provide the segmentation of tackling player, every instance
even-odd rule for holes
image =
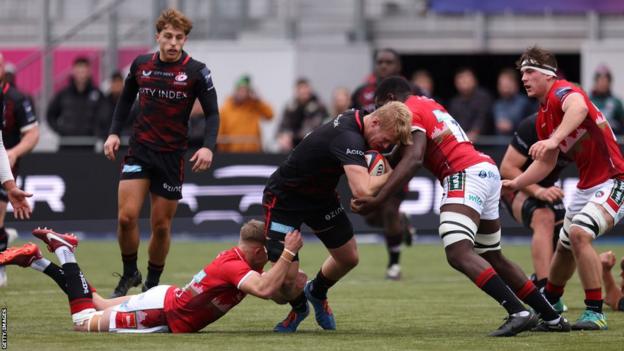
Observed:
[[[389,179],[376,196],[356,198],[352,201],[352,209],[356,212],[367,213],[381,204],[414,175],[417,170],[423,165],[439,179],[444,189],[440,210],[440,220],[439,233],[443,242],[447,259],[451,266],[464,274],[486,293],[499,302],[509,315],[504,324],[489,335],[494,336],[511,336],[534,327],[538,322],[535,314],[527,310],[519,299],[524,301],[540,314],[542,321],[536,328],[541,331],[569,331],[570,327],[566,320],[557,313],[517,265],[506,258],[502,253],[500,244],[501,230],[499,218],[500,176],[494,161],[487,155],[477,152],[461,127],[443,107],[431,99],[412,95],[410,84],[402,77],[390,77],[382,82],[376,91],[376,105],[383,105],[393,100],[404,101],[411,111],[413,117],[411,122],[413,143],[402,151],[402,157]]]
[[[612,251],[602,252],[599,256],[602,266],[602,276],[605,287],[605,301],[614,311],[624,311],[624,256],[620,262],[620,267],[621,271],[619,275],[622,279],[619,288],[617,285],[612,275],[611,271],[616,262],[616,257]]]
[[[358,264],[359,259],[352,225],[345,213],[335,189],[341,176],[345,174],[353,196],[359,197],[375,193],[387,179],[390,173],[379,176],[370,176],[364,154],[369,148],[381,151],[393,144],[410,144],[410,112],[403,103],[395,102],[367,115],[361,110],[349,110],[308,134],[271,176],[266,185],[263,198],[269,260],[276,263],[282,250],[285,234],[300,227],[304,223],[311,228],[330,253],[313,280],[304,285],[297,281],[299,263],[292,264],[282,291],[282,302],[289,302],[293,308],[286,319],[276,325],[274,330],[280,332],[295,332],[300,322],[309,314],[308,299],[315,309],[316,322],[324,329],[337,329],[333,313],[328,304],[327,293],[332,286]]]
[[[519,191],[503,191],[501,199],[509,212],[517,222],[522,224],[533,231],[531,247],[532,258],[535,275],[534,283],[540,289],[545,287],[554,251],[558,238],[558,234],[562,226],[565,215],[565,207],[562,201],[563,195],[562,189],[555,185],[561,172],[572,161],[560,153],[556,166],[550,174],[537,184],[530,185]],[[532,161],[529,155],[529,148],[538,141],[536,125],[537,112],[521,122],[501,162],[500,172],[503,179],[512,179],[528,168]],[[561,300],[554,307],[559,312],[563,312],[564,306]]]
[[[572,327],[576,330],[607,330],[607,322],[602,310],[601,267],[600,259],[592,244],[593,240],[612,228],[622,217],[622,205],[624,201],[624,161],[615,137],[604,115],[592,104],[587,95],[581,88],[565,80],[557,78],[557,61],[553,54],[537,46],[526,50],[518,61],[518,67],[522,73],[522,80],[528,95],[537,98],[540,104],[536,125],[539,141],[529,148],[529,154],[535,161],[521,174],[512,180],[504,180],[502,185],[513,191],[538,182],[550,173],[556,165],[559,153],[564,153],[575,162],[579,170],[579,184],[566,210],[566,214],[544,292],[550,303],[555,304],[563,294],[564,287],[573,274],[576,267],[584,290],[586,309]]]
[[[207,120],[203,146],[197,150],[189,160],[194,163],[192,170],[198,173],[206,170],[211,166],[219,123],[217,98],[210,71],[204,64],[191,58],[183,49],[192,27],[191,21],[177,10],[169,9],[162,12],[156,23],[156,40],[159,46],[159,52],[137,57],[132,64],[114,114],[109,136],[104,145],[104,154],[113,161],[120,144],[119,134],[130,112],[131,107],[138,93],[139,112],[134,122],[128,153],[124,158],[118,190],[118,237],[123,263],[123,273],[111,297],[125,296],[130,287],[139,285],[143,279],[137,268],[137,253],[140,241],[138,219],[146,194],[151,194],[151,237],[149,247],[148,274],[142,291],[157,285],[163,270],[170,243],[171,222],[182,194],[184,155],[188,142],[188,120],[195,98],[199,100]]]
[[[16,89],[13,85],[4,81],[5,67],[3,55],[0,52],[0,89],[4,95],[4,123],[2,129],[2,138],[7,154],[11,170],[14,177],[17,175],[20,157],[30,152],[36,145],[39,139],[39,133],[38,122],[31,105],[29,99]],[[0,189],[0,252],[7,248],[9,240],[9,234],[5,229],[4,222],[9,199],[7,193],[4,189]],[[0,287],[7,284],[6,272],[4,266],[0,266]]]
[[[294,231],[285,236],[284,249],[275,265],[266,273],[261,272],[268,259],[265,248],[264,223],[253,220],[242,226],[238,245],[221,253],[198,273],[183,287],[160,285],[138,295],[106,299],[99,296],[88,282],[77,264],[74,252],[79,240],[71,234],[59,234],[49,229],[35,229],[32,234],[46,243],[49,251],[55,253],[60,262],[60,266],[42,257],[37,245],[29,243],[17,248],[11,248],[0,254],[0,264],[9,264],[30,267],[47,275],[55,281],[68,297],[74,330],[86,332],[143,333],[165,332],[180,333],[196,332],[220,318],[239,303],[248,294],[267,299],[281,286],[296,254],[303,244],[301,233]]]

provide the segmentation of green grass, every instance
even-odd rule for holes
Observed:
[[[150,335],[81,334],[72,331],[66,298],[49,278],[31,269],[8,266],[9,286],[0,290],[0,303],[8,308],[8,347],[14,350],[296,350],[455,350],[590,350],[598,347],[602,350],[621,350],[624,338],[624,313],[608,312],[609,331],[599,332],[576,332],[564,334],[523,333],[513,338],[486,338],[486,334],[503,322],[504,310],[461,275],[447,266],[440,245],[421,245],[405,250],[403,256],[403,279],[400,283],[383,280],[386,253],[382,245],[360,245],[361,264],[330,291],[330,302],[336,316],[338,331],[324,332],[316,324],[312,315],[304,321],[295,335],[278,335],[271,331],[274,325],[286,315],[288,308],[250,296],[223,318],[196,334],[176,335],[167,334]],[[117,280],[111,273],[121,268],[117,243],[105,241],[84,241],[78,249],[78,260],[88,279],[105,297],[110,293]],[[223,243],[195,242],[174,242],[161,282],[183,285],[221,250],[231,246]],[[301,252],[303,269],[313,276],[327,253],[320,244],[308,243]],[[569,307],[568,318],[574,320],[583,309],[582,290],[576,276],[567,286],[565,300]],[[528,246],[506,246],[504,252],[530,273],[529,251]],[[146,265],[145,244],[139,256],[141,268]],[[617,253],[624,254],[624,246],[609,246]],[[54,256],[45,252],[47,257],[56,261]]]

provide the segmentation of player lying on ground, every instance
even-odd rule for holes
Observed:
[[[600,257],[602,265],[602,275],[606,294],[605,295],[605,301],[614,311],[624,311],[624,258],[623,256],[620,262],[621,271],[619,275],[622,279],[619,288],[617,285],[611,273],[611,270],[616,262],[616,258],[612,251],[608,251],[600,254]]]
[[[556,312],[517,265],[503,255],[500,243],[501,231],[499,216],[500,176],[494,161],[488,156],[476,150],[461,127],[443,107],[432,99],[412,95],[411,85],[402,77],[391,77],[384,80],[376,90],[376,105],[381,106],[396,100],[405,102],[412,114],[412,131],[413,143],[403,147],[401,159],[384,185],[375,196],[355,197],[352,203],[353,212],[366,213],[379,206],[423,166],[432,172],[440,181],[445,191],[441,200],[439,233],[443,243],[448,263],[454,268],[468,277],[471,281],[505,308],[509,316],[503,324],[489,336],[512,336],[535,327],[538,321],[536,315],[525,307],[520,300],[528,304],[540,315],[542,321],[535,329],[539,331],[570,331],[570,324]]]
[[[78,266],[74,253],[78,240],[74,235],[56,233],[50,229],[35,229],[33,235],[45,242],[49,251],[56,254],[60,262],[59,266],[42,257],[37,245],[29,243],[17,248],[10,248],[0,254],[0,264],[10,264],[33,268],[51,277],[68,296],[75,331],[131,333],[172,332],[174,333],[196,332],[223,316],[248,294],[267,299],[281,286],[293,259],[303,244],[301,234],[296,229],[285,236],[284,249],[275,265],[264,275],[261,271],[268,260],[265,248],[264,223],[253,220],[242,226],[238,245],[219,254],[211,263],[207,265],[182,289],[172,285],[159,285],[141,294],[108,299],[102,298],[88,282]]]

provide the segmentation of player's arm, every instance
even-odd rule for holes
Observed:
[[[556,165],[559,149],[555,147],[555,149],[546,151],[546,152],[543,158],[535,160],[525,171],[513,179],[512,180],[506,179],[502,181],[504,187],[510,190],[517,190],[525,188],[529,185],[534,184],[542,180],[553,170]]]
[[[413,141],[412,145],[402,146],[402,152],[401,159],[392,172],[383,186],[374,197],[370,196],[353,199],[351,206],[353,211],[358,213],[365,214],[371,211],[386,201],[394,194],[400,190],[414,175],[423,164],[427,141],[425,133],[421,130],[415,130],[412,134]]]
[[[288,272],[292,261],[300,248],[304,245],[301,234],[297,229],[285,236],[284,249],[280,257],[270,270],[262,275],[255,272],[246,277],[239,287],[240,290],[246,293],[260,298],[267,299],[271,298],[274,293],[281,287]]]
[[[32,107],[28,99],[24,98],[21,102],[17,104],[16,116],[19,123],[22,127],[20,128],[21,136],[20,142],[9,150],[7,150],[11,164],[13,166],[16,159],[30,152],[38,143],[40,134],[36,116],[34,115]]]
[[[203,66],[199,71],[200,77],[196,86],[195,94],[203,111],[205,120],[204,139],[202,147],[196,151],[189,160],[193,163],[192,172],[201,172],[207,170],[211,165],[219,131],[220,121],[216,90],[212,81],[211,74],[207,67]]]
[[[379,176],[371,176],[369,173],[367,168],[360,165],[349,164],[343,166],[348,182],[351,191],[354,198],[358,198],[375,195],[388,179],[388,177],[394,172],[389,172]]]
[[[119,135],[127,120],[139,89],[135,74],[137,67],[136,60],[132,65],[124,84],[123,90],[114,110],[112,121],[109,131],[109,135],[104,144],[104,155],[110,160],[115,160],[116,156],[115,155],[120,146],[120,140]]]
[[[17,187],[13,177],[7,153],[2,140],[2,134],[0,130],[0,182],[7,193],[9,199],[14,209],[14,217],[20,219],[28,219],[31,213],[31,209],[29,204],[25,198],[33,195],[21,190]]]
[[[532,158],[537,159],[542,158],[547,150],[551,150],[557,148],[560,143],[571,133],[578,128],[587,116],[588,111],[588,107],[583,97],[580,93],[574,92],[568,95],[563,102],[562,109],[565,112],[561,123],[549,138],[538,142],[531,146],[529,153]]]

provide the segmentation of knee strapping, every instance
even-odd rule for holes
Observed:
[[[482,254],[489,251],[494,251],[501,250],[500,242],[501,236],[501,228],[499,230],[493,233],[485,234],[477,233],[474,246],[475,252],[478,254]]]
[[[444,246],[445,247],[462,240],[469,240],[474,243],[477,229],[477,225],[467,216],[459,213],[446,211],[440,214],[440,219],[439,234],[442,239]]]
[[[605,216],[603,212],[598,206],[600,206],[592,202],[588,202],[583,209],[572,218],[572,224],[570,225],[576,226],[582,229],[586,232],[593,236],[594,239],[603,234],[607,230],[608,226]]]
[[[559,240],[564,248],[571,250],[571,244],[569,236],[570,227],[572,224],[572,222],[570,218],[566,216],[564,219],[563,225],[559,234]]]

